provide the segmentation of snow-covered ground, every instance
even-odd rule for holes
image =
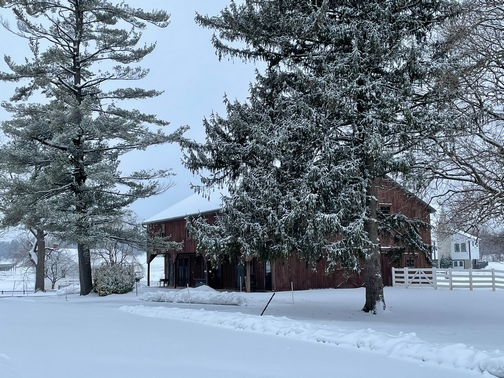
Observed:
[[[82,298],[68,290],[44,295],[0,296],[0,378],[161,377],[293,377],[318,376],[410,378],[504,377],[504,307],[504,291],[418,288],[385,288],[387,310],[378,316],[360,312],[364,299],[364,289],[317,290],[275,293],[263,316],[259,316],[274,293],[218,293],[204,286],[196,289],[173,290],[139,285],[138,292],[101,298],[93,294]]]

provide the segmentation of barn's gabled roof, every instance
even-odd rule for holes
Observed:
[[[425,207],[430,213],[436,213],[437,210],[432,206],[430,204],[426,202],[415,194],[410,191],[396,181],[388,177],[387,177],[380,179],[388,182],[392,185],[396,187],[402,191],[408,196],[415,199],[418,203]]]
[[[210,194],[210,199],[196,193],[173,205],[143,222],[145,224],[159,223],[160,222],[184,218],[188,216],[220,211],[222,204],[221,196],[227,193],[219,192],[214,192]]]
[[[177,219],[182,219],[188,216],[194,216],[196,215],[221,211],[222,207],[222,202],[221,197],[228,194],[227,189],[220,189],[222,190],[210,193],[210,198],[204,196],[200,194],[196,193],[173,205],[143,222],[145,224],[157,223]],[[388,178],[381,179],[388,182],[397,187],[408,195],[416,199],[421,205],[426,207],[430,213],[434,213],[436,210],[417,196],[407,190],[395,181]]]

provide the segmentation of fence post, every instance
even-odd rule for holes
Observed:
[[[495,276],[495,269],[492,269],[492,289],[494,292],[496,287]]]
[[[435,290],[437,290],[437,270],[434,266],[434,268],[432,268],[432,270],[433,276],[432,274],[433,280],[433,285]]]
[[[405,267],[403,268],[404,274],[405,287],[408,288],[409,286],[408,280],[409,276],[408,267]]]
[[[472,268],[470,268],[469,271],[469,283],[470,289],[472,292],[473,288],[473,281]]]
[[[392,267],[392,286],[394,287],[396,282],[395,273],[395,269],[396,268]]]
[[[450,267],[448,271],[449,273],[449,286],[450,290],[453,290],[452,274],[452,270]]]

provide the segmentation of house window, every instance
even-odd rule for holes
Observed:
[[[456,252],[460,252],[460,245],[459,243],[455,243],[454,246],[454,251]]]
[[[407,258],[406,261],[406,266],[409,267],[415,267],[415,259],[413,258]]]
[[[464,262],[462,261],[453,261],[453,263],[452,263],[454,268],[461,267],[463,268],[464,266]]]
[[[191,239],[191,236],[188,228],[186,228],[186,239]]]
[[[466,247],[466,243],[462,243],[461,242],[460,247],[461,252],[465,253],[467,252]]]

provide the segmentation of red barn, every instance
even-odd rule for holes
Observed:
[[[216,289],[238,289],[245,286],[246,274],[250,274],[250,289],[255,290],[269,290],[278,291],[294,289],[301,290],[320,288],[338,288],[359,287],[363,285],[363,274],[354,274],[347,278],[342,269],[337,269],[331,274],[324,274],[328,263],[323,260],[317,264],[316,270],[306,266],[305,262],[292,258],[274,261],[259,261],[255,259],[249,262],[230,261],[212,267],[203,255],[196,254],[196,244],[186,230],[186,217],[202,215],[212,222],[220,211],[221,205],[220,195],[214,194],[210,200],[194,194],[146,221],[149,232],[157,232],[164,236],[171,236],[171,240],[183,242],[182,250],[157,251],[147,256],[148,270],[148,280],[150,284],[150,263],[158,255],[164,256],[164,271],[165,277],[162,281],[169,286],[174,287],[198,286],[202,284],[206,284]],[[419,219],[428,224],[430,223],[430,214],[435,210],[417,197],[404,189],[393,180],[381,179],[376,181],[376,191],[380,210],[386,214],[402,214],[410,219]],[[403,254],[395,263],[396,267],[430,267],[430,257],[418,251]],[[391,276],[392,263],[386,252],[395,245],[394,241],[381,239],[382,256],[381,260],[383,283],[388,286],[392,285]],[[425,244],[431,244],[430,230],[421,230],[421,237]]]

